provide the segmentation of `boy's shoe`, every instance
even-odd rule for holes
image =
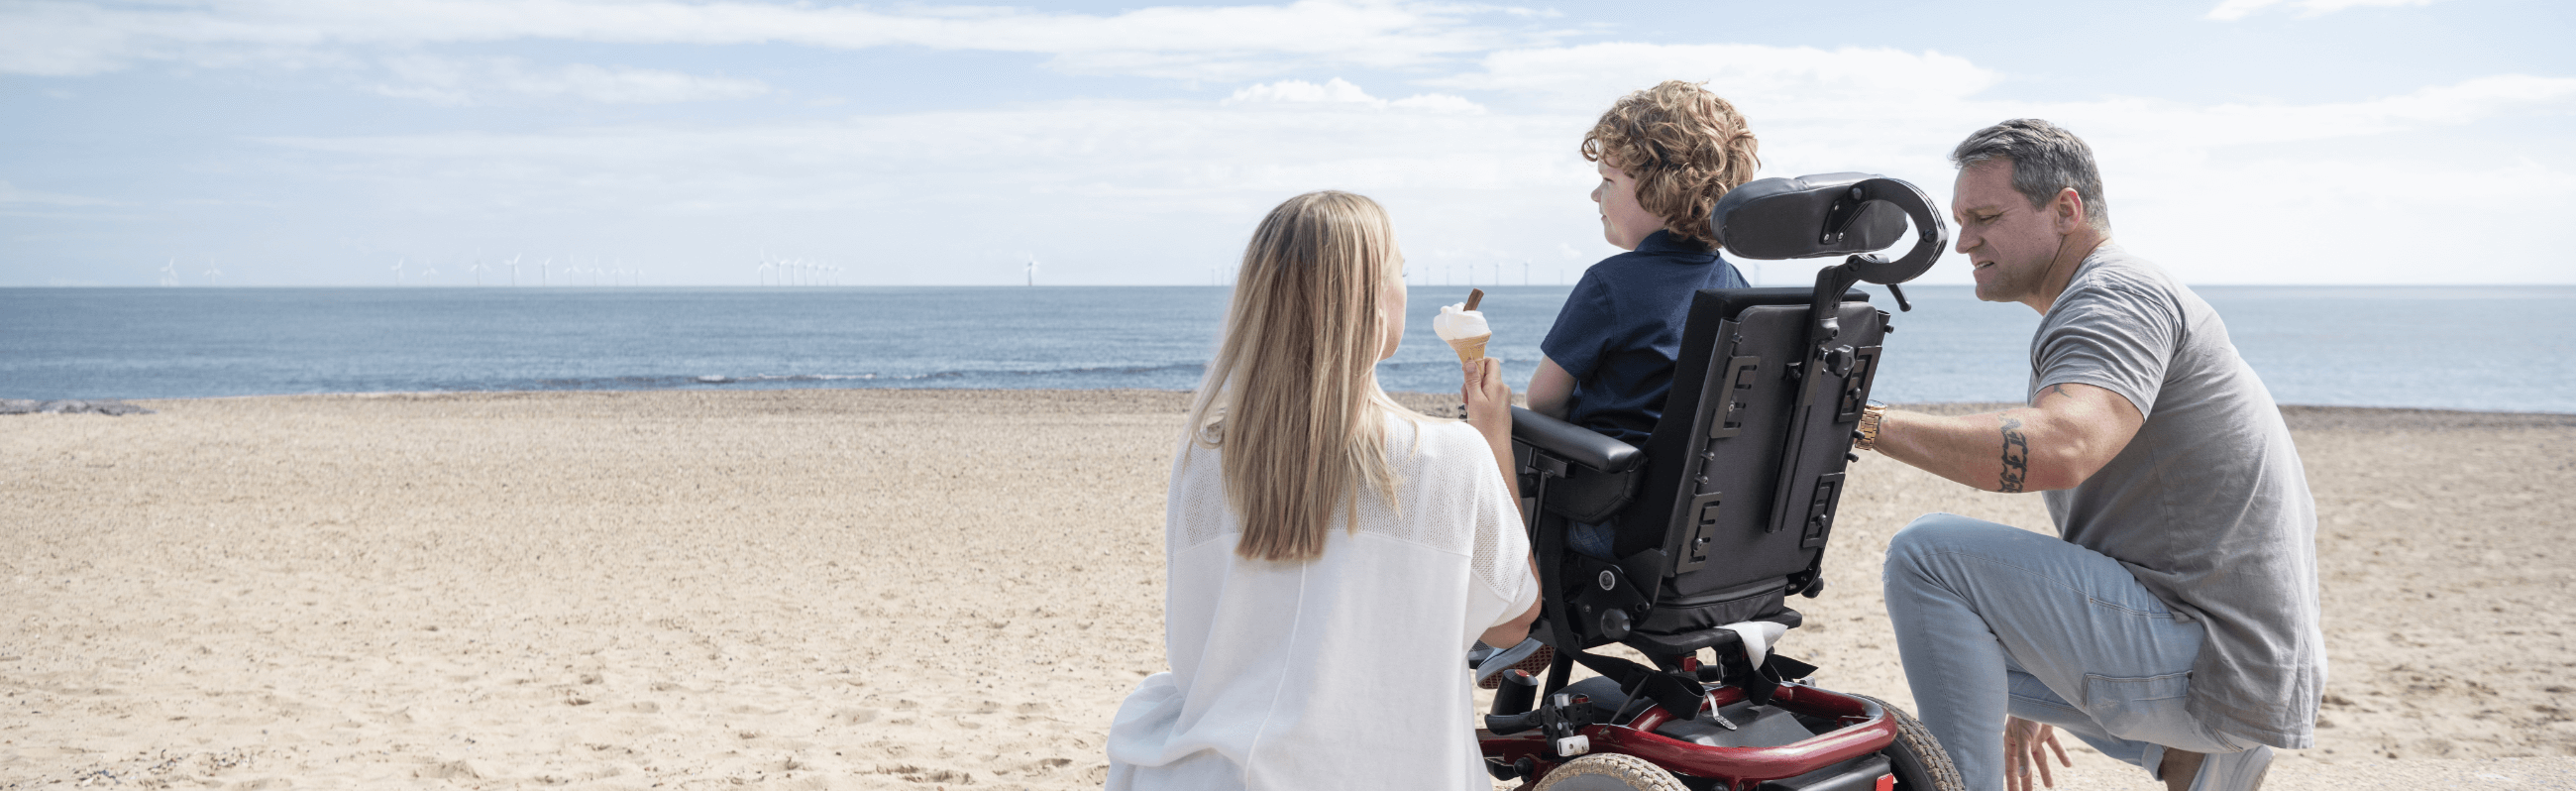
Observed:
[[[2258,745],[2242,752],[2205,755],[2190,787],[2194,791],[2255,791],[2260,788],[2273,757],[2273,751],[2267,746]]]

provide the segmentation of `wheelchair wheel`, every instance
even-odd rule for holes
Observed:
[[[1687,791],[1686,787],[1670,773],[1641,758],[1623,754],[1595,754],[1576,758],[1550,772],[1534,787],[1533,791]]]
[[[1915,718],[1900,708],[1876,698],[1856,694],[1851,695],[1878,704],[1895,718],[1899,731],[1898,737],[1888,750],[1896,789],[1915,791],[1965,791],[1965,786],[1950,758],[1931,733]]]

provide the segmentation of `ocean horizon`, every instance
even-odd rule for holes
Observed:
[[[1192,389],[1212,350],[1231,289],[1221,286],[467,287],[0,288],[0,398],[139,399],[366,392],[780,388]],[[2576,286],[2202,286],[2194,289],[2219,310],[2236,345],[2282,404],[2576,414]],[[1883,288],[1865,288],[1895,319],[1875,394],[1890,403],[2021,401],[2037,314],[2019,305],[1977,302],[1966,286],[1907,287],[1915,311],[1902,313]],[[1456,358],[1429,330],[1439,305],[1463,300],[1468,286],[1413,285],[1404,346],[1378,369],[1382,387],[1395,391],[1447,392],[1457,388]],[[1540,344],[1570,286],[1482,286],[1496,337],[1489,349],[1518,388],[1536,368]]]

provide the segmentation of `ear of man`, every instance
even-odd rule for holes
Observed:
[[[2072,235],[2085,225],[2086,217],[2082,198],[2073,187],[2060,188],[2049,207],[2053,232],[2063,235]]]

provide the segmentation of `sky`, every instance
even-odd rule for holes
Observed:
[[[1670,78],[1699,81],[1739,107],[1761,141],[1762,177],[1859,170],[1904,178],[1946,203],[1954,174],[1944,155],[1972,130],[2013,117],[2044,117],[2083,136],[2098,153],[2116,240],[2194,284],[2576,284],[2576,258],[2548,230],[2576,224],[2576,3],[2467,0],[2205,0],[2131,3],[1695,2],[1542,5],[1329,1],[1258,5],[962,5],[556,0],[213,0],[119,3],[0,0],[0,286],[191,286],[752,285],[779,282],[775,261],[798,262],[797,278],[851,285],[1208,284],[1228,276],[1261,213],[1295,193],[1335,188],[1370,195],[1391,210],[1415,284],[1566,282],[1606,254],[1579,139],[1616,97]],[[1810,282],[1814,261],[1739,262],[1767,284]],[[1920,282],[1969,283],[1955,252]]]

